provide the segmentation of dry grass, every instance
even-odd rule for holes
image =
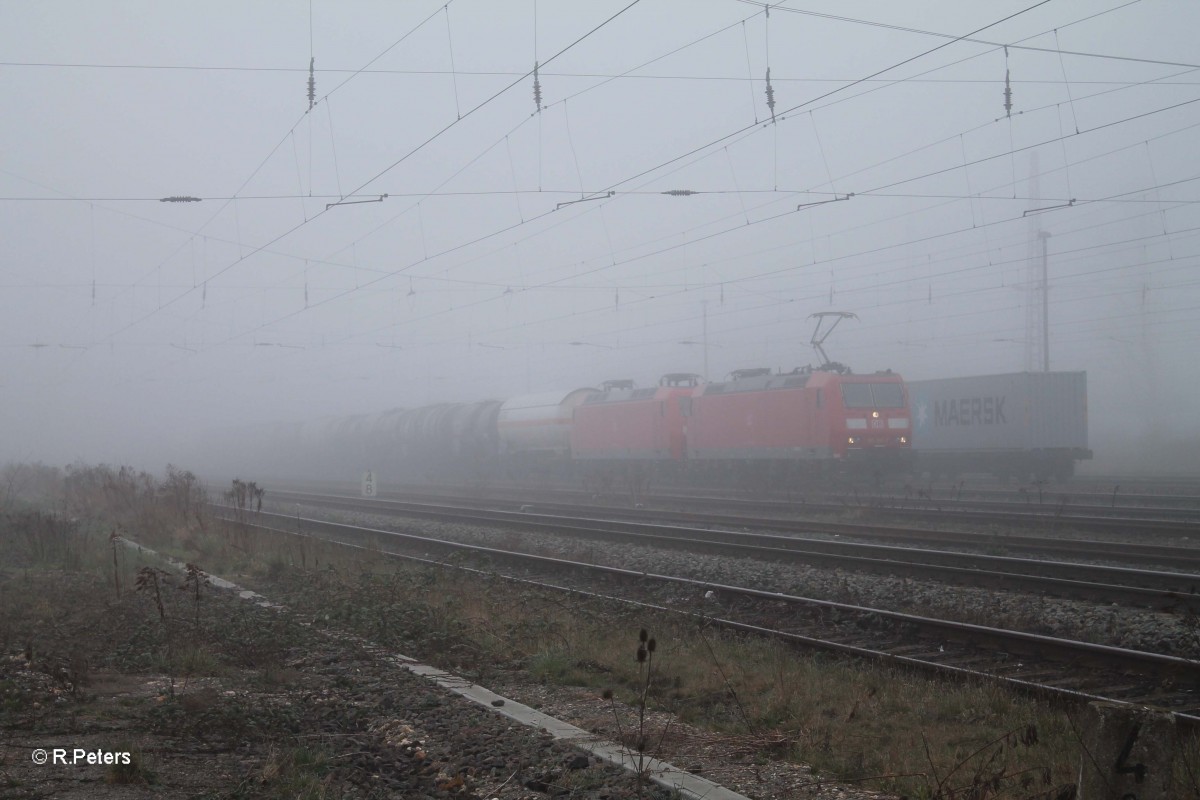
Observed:
[[[553,593],[424,568],[409,569],[329,552],[321,573],[279,575],[272,588],[307,613],[329,615],[328,624],[346,627],[484,683],[499,669],[520,669],[547,682],[596,688],[599,708],[601,690],[611,689],[628,705],[637,708],[647,687],[630,643],[630,632],[644,626],[656,631],[655,680],[646,696],[649,707],[673,711],[683,722],[772,746],[761,757],[784,757],[812,765],[815,775],[868,784],[914,797],[955,797],[970,788],[978,798],[1052,797],[1073,783],[1080,745],[1066,714],[989,686],[963,686],[796,650],[774,643],[732,635],[669,615],[655,619]]]
[[[378,550],[354,550],[314,540],[218,523],[198,510],[194,485],[177,470],[164,483],[126,469],[76,467],[55,475],[36,471],[38,490],[59,489],[58,506],[82,515],[79,521],[7,514],[10,535],[0,537],[1,558],[7,565],[90,572],[99,591],[133,593],[141,563],[133,554],[116,551],[107,536],[114,529],[210,571],[255,586],[317,624],[346,629],[486,683],[500,671],[524,671],[547,682],[596,688],[599,711],[604,688],[636,708],[642,697],[650,708],[672,711],[685,722],[747,741],[770,744],[759,757],[794,759],[811,765],[816,776],[856,782],[916,798],[1055,798],[1074,783],[1081,746],[1069,713],[987,686],[968,686],[793,649],[773,642],[737,636],[677,615],[653,615],[457,570],[413,565],[380,557]],[[158,648],[156,664],[178,674],[211,675],[224,668],[201,648],[164,644],[163,636],[147,639],[146,648]],[[239,665],[279,671],[270,631],[235,632]],[[631,631],[650,627],[656,634],[655,677],[649,689],[629,646]],[[1194,738],[1185,747],[1178,768],[1179,797],[1200,796],[1200,747]],[[262,778],[320,797],[321,782],[301,775],[297,784],[280,777],[305,759],[300,753],[280,753],[276,771]],[[192,616],[193,591],[169,592],[175,619]],[[27,617],[51,623],[52,611],[38,608],[38,592],[24,592]],[[0,643],[9,651],[22,645],[19,633],[0,626]],[[1,589],[0,604],[12,601],[20,591],[10,579]],[[144,603],[157,605],[147,576],[141,595]]]
[[[995,800],[1069,797],[1078,771],[1081,746],[1071,712],[1012,694],[994,685],[962,685],[729,633],[672,615],[652,616],[503,580],[380,558],[377,545],[364,552],[285,534],[257,534],[256,558],[238,561],[240,571],[261,581],[260,589],[328,625],[347,628],[485,684],[500,672],[519,670],[548,683],[595,688],[598,710],[606,707],[600,693],[611,688],[628,706],[637,707],[644,679],[628,645],[631,631],[651,626],[658,640],[655,683],[647,698],[650,708],[669,711],[685,722],[760,746],[760,758],[783,758],[811,765],[814,776],[850,782],[914,798]],[[1195,738],[1184,746],[1177,779],[1179,797],[1200,797]]]

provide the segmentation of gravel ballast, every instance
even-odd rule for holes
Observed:
[[[850,571],[654,548],[636,544],[587,541],[538,533],[418,520],[398,521],[396,517],[353,512],[333,512],[317,507],[300,506],[300,513],[314,518],[438,538],[468,544],[502,548],[633,570],[674,575],[702,581],[749,587],[795,595],[1025,631],[1188,658],[1200,658],[1200,636],[1187,619],[1175,614],[1081,601],[859,573]]]

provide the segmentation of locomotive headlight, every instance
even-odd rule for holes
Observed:
[[[877,419],[880,417],[880,413],[877,411],[873,411],[872,414],[872,418]]]
[[[849,436],[851,437],[848,437],[848,444],[853,445],[857,443],[857,438],[853,436]]]
[[[902,444],[907,444],[908,440],[906,436],[900,436],[899,439],[899,443]]]

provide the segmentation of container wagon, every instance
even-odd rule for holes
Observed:
[[[1066,480],[1074,473],[1075,462],[1093,457],[1088,448],[1086,382],[1086,372],[1013,373],[907,382],[913,413],[913,449],[917,455],[918,472],[932,476],[952,476],[969,473],[988,473],[1004,479]]]

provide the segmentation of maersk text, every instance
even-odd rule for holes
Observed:
[[[985,397],[963,398],[934,402],[934,426],[1007,425],[1007,420],[1004,413],[1005,396],[998,397]]]

